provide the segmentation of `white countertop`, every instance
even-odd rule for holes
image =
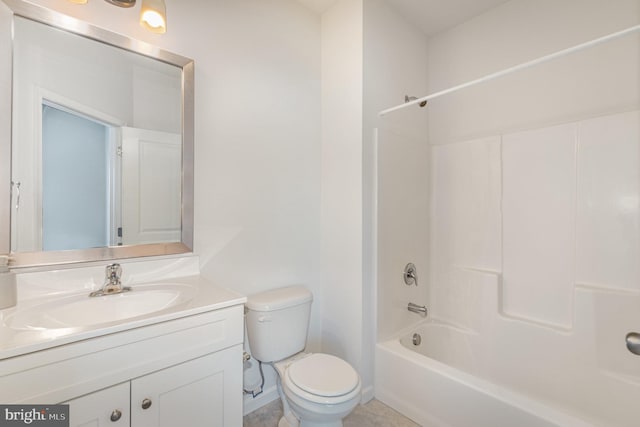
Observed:
[[[194,294],[190,300],[162,310],[124,320],[97,324],[92,326],[49,329],[15,329],[8,326],[5,320],[14,315],[17,311],[63,297],[79,294],[86,294],[88,299],[88,291],[76,289],[68,292],[57,292],[52,295],[31,295],[27,298],[19,301],[15,307],[0,310],[0,360],[6,359],[75,342],[168,321],[246,303],[246,297],[230,290],[215,285],[198,275],[185,277],[174,277],[163,280],[154,280],[150,282],[154,287],[164,283],[186,285],[192,288]],[[145,283],[127,283],[135,291],[150,285]]]

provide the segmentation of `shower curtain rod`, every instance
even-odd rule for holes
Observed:
[[[401,104],[397,106],[380,111],[378,116],[383,116],[389,113],[430,100],[485,82],[522,70],[593,46],[602,43],[621,37],[640,30],[640,25],[636,25],[625,29],[575,46],[573,46],[538,58],[497,72],[492,73],[456,86]]]

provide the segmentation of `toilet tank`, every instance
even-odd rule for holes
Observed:
[[[282,360],[303,350],[306,344],[310,312],[313,295],[309,290],[302,286],[292,286],[268,291],[249,296],[246,305],[246,322],[248,338],[252,355],[257,360],[267,363]]]

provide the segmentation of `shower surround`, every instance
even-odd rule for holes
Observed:
[[[432,319],[408,328],[377,346],[377,397],[426,424],[435,414],[423,412],[430,402],[417,400],[396,374],[407,361],[405,350],[392,344],[402,338],[405,347],[419,352],[431,361],[416,364],[413,374],[419,379],[435,361],[448,366],[446,377],[465,378],[468,374],[548,408],[551,413],[569,414],[592,426],[635,426],[636,401],[640,395],[640,358],[626,350],[625,335],[640,324],[640,281],[638,275],[638,201],[640,181],[640,110],[560,125],[441,146],[432,147],[432,256],[429,304]],[[421,348],[408,344],[407,334],[421,333]],[[420,386],[428,391],[432,382],[426,380]]]
[[[376,347],[376,396],[423,425],[452,427],[505,425],[630,427],[637,425],[635,410],[640,393],[640,357],[626,350],[625,337],[640,325],[640,39],[637,33],[428,103],[428,133],[422,137],[391,126],[398,118],[384,118],[378,129],[378,343]],[[434,92],[640,23],[640,3],[636,1],[603,2],[541,2],[514,0],[429,40],[429,88]],[[415,262],[422,281],[418,287],[405,287],[400,275],[405,262]],[[427,321],[406,311],[408,301],[429,307]],[[392,214],[411,195],[410,209]],[[421,334],[421,345],[412,345],[413,333]],[[587,16],[600,16],[597,25]]]

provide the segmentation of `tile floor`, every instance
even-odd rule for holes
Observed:
[[[363,405],[359,405],[344,421],[344,427],[418,427],[420,426],[394,410],[380,402],[374,399]],[[278,399],[251,413],[244,417],[243,427],[277,427],[279,419],[282,415],[282,409],[280,400]]]

